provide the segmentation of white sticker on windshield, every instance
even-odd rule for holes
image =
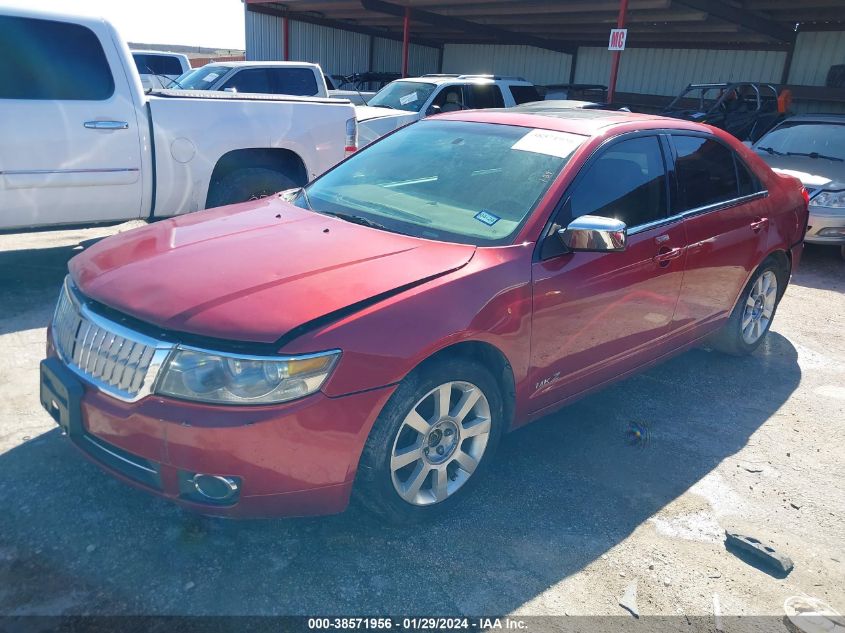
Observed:
[[[207,82],[212,82],[218,78],[219,78],[220,74],[215,72],[211,72],[204,76],[202,80],[202,81]]]
[[[399,102],[401,105],[406,105],[414,102],[418,100],[418,95],[416,91],[408,94],[400,97]]]
[[[513,145],[512,149],[566,158],[584,141],[584,136],[549,130],[535,129],[525,135]]]

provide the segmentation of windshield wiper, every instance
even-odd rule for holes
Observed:
[[[391,231],[385,225],[365,217],[351,214],[330,212],[325,212],[329,215],[333,216],[351,223],[387,231]]]
[[[782,152],[778,151],[771,147],[759,147],[755,148],[766,152],[772,155],[777,155],[782,156],[787,155]]]
[[[837,162],[845,162],[845,159],[837,157],[821,154],[817,152],[811,152],[807,153],[803,152],[787,152],[787,156],[804,156],[809,157],[813,159],[824,159]]]
[[[306,206],[309,210],[314,210],[311,204],[307,191],[305,187],[301,187],[299,191],[299,195],[301,195],[304,202],[305,202]]]

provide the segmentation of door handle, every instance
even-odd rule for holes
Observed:
[[[84,127],[88,129],[107,130],[113,130],[128,129],[129,125],[128,122],[105,120],[95,120],[93,121],[88,121],[84,122]]]
[[[670,261],[681,257],[683,249],[678,247],[674,248],[663,247],[653,259],[653,261],[663,267],[669,266]]]
[[[750,226],[753,232],[758,233],[767,226],[768,222],[768,218],[759,218],[751,223]]]

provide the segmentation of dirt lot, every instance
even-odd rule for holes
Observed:
[[[806,593],[845,613],[845,266],[833,249],[810,248],[782,303],[765,346],[750,358],[736,359],[698,349],[586,399],[504,439],[494,473],[461,509],[438,523],[407,529],[380,527],[358,512],[328,518],[245,522],[200,519],[110,479],[75,453],[37,402],[37,369],[44,350],[45,330],[68,259],[90,241],[117,228],[0,236],[0,593],[0,614],[491,614],[628,615],[617,601],[634,582],[640,614],[703,616],[701,628],[713,628],[714,601],[722,614],[781,614],[785,598]],[[725,551],[723,529],[735,528],[772,544],[795,561],[794,572],[779,579]],[[626,432],[632,422],[643,426],[646,441],[631,446]]]

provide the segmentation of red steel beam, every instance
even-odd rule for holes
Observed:
[[[613,103],[615,95],[618,73],[620,61],[621,51],[613,51],[613,54],[608,89],[607,99],[609,103]],[[626,13],[627,15],[628,0],[620,0],[620,6],[617,24],[617,28],[621,29],[625,27]]]
[[[403,55],[402,64],[402,77],[405,78],[409,76],[409,56],[410,34],[410,6],[405,6],[403,22],[403,44],[402,57]]]

